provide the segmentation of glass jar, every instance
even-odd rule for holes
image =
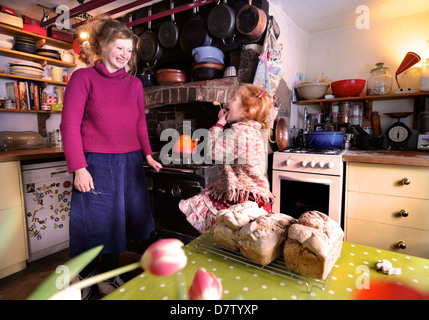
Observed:
[[[349,123],[349,112],[341,112],[341,123]]]
[[[429,91],[429,58],[427,59],[426,59],[422,66],[422,71],[421,76],[419,82],[419,90],[422,91]]]
[[[352,104],[351,111],[351,115],[354,116],[361,116],[361,108],[359,104],[354,104],[353,106]]]
[[[375,95],[390,94],[392,87],[392,77],[389,73],[390,69],[387,67],[383,67],[384,63],[381,62],[376,64],[377,68],[371,70],[367,85],[367,95]]]
[[[335,113],[339,112],[339,103],[332,103],[331,106],[331,113]]]
[[[361,116],[359,115],[352,115],[351,118],[351,124],[354,125],[360,125],[361,121]]]
[[[322,120],[323,118],[323,113],[315,113],[313,117],[313,123],[316,124],[320,124],[324,121]]]
[[[348,112],[350,111],[350,107],[351,103],[347,101],[343,101],[345,102],[341,102],[340,107],[340,112]]]
[[[331,113],[331,119],[332,123],[338,123],[340,120],[340,113],[338,112],[335,112]]]

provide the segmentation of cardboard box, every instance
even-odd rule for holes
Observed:
[[[40,21],[29,17],[24,15],[22,15],[22,17],[24,25],[26,24],[38,26],[40,27]]]
[[[22,18],[14,16],[11,15],[6,13],[0,12],[0,22],[6,24],[11,25],[17,27],[21,29],[23,28],[23,22]]]
[[[23,30],[30,32],[31,32],[45,36],[47,36],[47,31],[46,29],[39,26],[34,25],[30,24],[25,24],[24,22],[23,26]]]
[[[0,6],[1,13],[2,12],[8,13],[10,14],[16,16],[16,11],[4,6]]]
[[[61,30],[57,28],[53,27],[49,27],[48,30],[48,32],[49,36],[55,39],[61,40],[72,43],[74,39],[74,34],[65,30]]]

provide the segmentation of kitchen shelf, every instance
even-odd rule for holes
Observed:
[[[19,59],[27,60],[39,63],[43,65],[49,64],[61,67],[72,68],[76,67],[77,65],[73,63],[70,63],[55,59],[41,56],[39,55],[22,52],[10,49],[0,48],[0,55],[3,56]]]
[[[0,108],[0,112],[4,112],[21,113],[32,113],[47,114],[60,113],[63,111],[57,110],[50,111],[38,110],[32,110],[14,109],[4,108]]]
[[[11,36],[17,36],[26,37],[39,41],[40,45],[41,43],[57,47],[64,49],[72,49],[73,44],[72,43],[56,39],[41,35],[23,30],[16,27],[0,23],[0,33],[3,34]]]
[[[322,111],[326,116],[329,112],[329,104],[337,102],[343,102],[347,101],[352,102],[364,102],[363,123],[370,124],[371,122],[372,107],[373,101],[391,100],[408,99],[414,99],[414,109],[413,128],[416,129],[418,128],[418,114],[425,110],[425,98],[429,96],[429,92],[418,92],[414,93],[395,94],[379,95],[374,95],[370,96],[364,95],[353,97],[347,97],[327,99],[301,100],[294,103],[300,105],[319,104]]]
[[[239,252],[226,249],[219,246],[214,242],[213,235],[213,229],[212,229],[195,240],[193,243],[198,253],[202,250],[205,250],[217,255],[225,259],[229,259],[247,266],[251,266],[260,270],[296,281],[300,284],[306,284],[307,292],[309,293],[313,292],[313,289],[325,290],[327,284],[330,277],[330,274],[326,280],[320,280],[307,277],[292,271],[286,267],[284,260],[282,256],[265,266],[256,263],[242,256]]]
[[[32,81],[41,82],[58,85],[62,86],[66,86],[68,84],[65,82],[55,81],[47,79],[40,78],[36,78],[23,76],[14,75],[12,74],[0,73],[0,78],[12,79],[21,80],[27,80]]]

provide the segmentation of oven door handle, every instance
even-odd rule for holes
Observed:
[[[331,179],[313,178],[309,178],[301,179],[283,175],[280,175],[280,178],[282,178],[285,180],[300,182],[316,183],[321,184],[327,185],[331,185],[333,181]]]

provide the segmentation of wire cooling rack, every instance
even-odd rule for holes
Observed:
[[[215,243],[213,237],[213,228],[210,231],[200,236],[192,242],[198,253],[202,250],[210,252],[221,257],[233,260],[246,266],[250,266],[268,273],[277,275],[296,281],[300,284],[304,284],[307,288],[307,292],[310,293],[315,289],[325,290],[327,284],[330,277],[330,275],[324,280],[315,279],[306,277],[287,268],[285,264],[283,256],[281,256],[269,264],[265,266],[256,263],[242,256],[240,252],[227,249],[220,246]]]

